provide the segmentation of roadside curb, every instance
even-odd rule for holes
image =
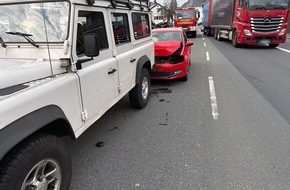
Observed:
[[[287,33],[287,39],[290,39],[290,33]]]

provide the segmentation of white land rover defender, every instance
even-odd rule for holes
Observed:
[[[65,190],[69,189],[71,174],[71,164],[70,157],[61,141],[61,137],[68,135],[73,138],[77,138],[128,92],[131,105],[137,108],[144,108],[149,100],[150,86],[149,73],[154,62],[153,42],[151,36],[151,17],[149,7],[149,0],[48,0],[0,0],[0,101],[0,190],[35,190],[39,189],[56,190]]]

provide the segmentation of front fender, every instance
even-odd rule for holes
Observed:
[[[29,136],[45,126],[57,120],[64,120],[68,122],[66,123],[69,123],[63,111],[57,106],[53,105],[49,105],[49,106],[44,107],[34,111],[28,114],[17,120],[0,130],[0,160],[16,145]]]
[[[146,67],[149,71],[150,73],[151,69],[150,59],[145,55],[143,56],[138,60],[136,70],[136,78],[135,80],[137,85],[140,81],[139,82],[141,74],[143,68]]]

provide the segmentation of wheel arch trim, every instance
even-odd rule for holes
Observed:
[[[5,155],[14,147],[19,143],[32,134],[36,132],[55,121],[60,120],[65,121],[68,126],[64,127],[63,130],[68,130],[67,132],[71,137],[75,138],[72,128],[69,122],[61,108],[55,105],[50,105],[41,108],[30,113],[22,117],[8,125],[0,130],[0,160],[2,160]]]
[[[136,76],[135,81],[137,85],[139,82],[142,71],[142,69],[145,65],[146,69],[147,67],[150,73],[151,70],[150,59],[145,55],[141,57],[140,57],[137,63],[136,72]]]

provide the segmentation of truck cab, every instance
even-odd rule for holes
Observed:
[[[233,43],[242,44],[258,44],[260,43],[267,44],[271,47],[275,47],[282,43],[286,42],[287,29],[287,25],[289,14],[288,4],[288,0],[275,0],[267,1],[245,0],[236,1],[235,8],[235,14],[233,18],[233,28],[237,29],[233,36]]]
[[[194,39],[196,37],[197,31],[197,22],[200,16],[200,14],[198,10],[194,8],[178,8],[177,10],[176,8],[174,15],[173,14],[174,22],[174,27],[182,27],[186,33],[187,34],[191,35]]]

